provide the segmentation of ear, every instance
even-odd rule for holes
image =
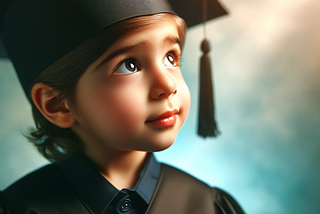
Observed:
[[[32,87],[31,96],[33,101],[35,105],[47,120],[56,125],[62,128],[68,128],[72,126],[75,122],[75,118],[71,112],[66,100],[59,101],[58,96],[59,92],[55,91],[53,87],[48,86],[47,84],[41,83],[37,83]]]

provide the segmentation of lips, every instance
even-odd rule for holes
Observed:
[[[180,112],[176,109],[175,109],[171,111],[168,111],[154,118],[147,120],[146,123],[161,127],[168,127],[173,126],[176,122],[177,118],[177,114]]]

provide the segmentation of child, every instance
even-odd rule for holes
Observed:
[[[185,38],[186,28],[184,21],[174,14],[166,1],[140,1],[126,0],[122,1],[64,0],[16,0],[8,10],[3,22],[2,33],[3,40],[9,55],[16,69],[24,89],[32,105],[36,128],[29,137],[41,153],[53,163],[28,175],[9,187],[1,193],[0,201],[3,213],[189,213],[244,213],[232,197],[218,188],[212,188],[179,170],[157,162],[152,153],[166,149],[173,143],[188,114],[190,103],[190,95],[180,70],[180,58]]]

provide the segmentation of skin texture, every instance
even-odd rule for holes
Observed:
[[[119,189],[131,187],[135,182],[139,172],[144,163],[147,152],[161,151],[172,145],[179,131],[186,119],[190,105],[190,96],[188,88],[183,78],[180,68],[180,59],[181,51],[178,33],[175,23],[168,20],[158,25],[147,27],[119,39],[99,58],[89,66],[77,83],[75,96],[75,105],[70,107],[66,101],[55,103],[55,93],[48,93],[51,88],[40,82],[33,87],[32,95],[36,105],[48,120],[64,128],[71,127],[84,143],[86,154],[100,173]]]

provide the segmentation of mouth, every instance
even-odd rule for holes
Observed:
[[[177,114],[179,113],[179,110],[175,109],[173,110],[167,111],[164,113],[154,118],[148,119],[146,122],[146,124],[151,124],[160,127],[164,127],[164,128],[173,126],[176,122],[177,118]]]

